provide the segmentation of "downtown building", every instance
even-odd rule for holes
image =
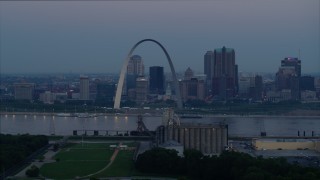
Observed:
[[[126,78],[124,85],[123,92],[122,94],[128,96],[129,101],[130,100],[134,100],[135,98],[136,81],[138,77],[143,77],[144,75],[144,64],[142,59],[141,56],[137,55],[133,55],[132,57],[131,55],[129,62],[128,62]]]
[[[260,101],[262,98],[263,87],[262,76],[258,75],[254,75],[256,76],[240,76],[238,82],[239,86],[238,91],[238,97],[247,99],[249,98],[255,101]]]
[[[33,83],[14,83],[14,96],[15,100],[31,100],[29,101],[33,100],[33,96],[35,87],[35,84]]]
[[[143,104],[147,102],[147,98],[149,91],[148,92],[149,83],[148,79],[147,79],[144,77],[138,77],[136,80],[135,96],[135,100],[137,104]]]
[[[298,58],[294,58],[288,57],[283,60],[281,60],[281,66],[276,74],[276,90],[281,93],[280,94],[280,101],[285,100],[300,100],[300,87],[301,67],[301,62]]]
[[[87,100],[91,99],[88,97],[90,97],[89,84],[89,80],[88,76],[80,76],[80,89],[79,87],[80,93],[80,98],[78,99],[83,100]]]
[[[204,100],[205,98],[205,80],[195,76],[194,75],[193,71],[189,67],[185,72],[184,76],[184,80],[180,81],[179,84],[181,97],[183,102],[185,102],[189,100]]]
[[[230,48],[223,47],[214,50],[214,61],[213,65],[214,69],[212,81],[212,95],[215,97],[220,100],[224,100],[231,99],[237,94],[238,90],[238,67],[235,63],[235,53],[234,49]]]
[[[207,51],[204,56],[204,73],[206,76],[206,96],[211,95],[212,81],[214,73],[214,52],[212,51]]]
[[[163,67],[157,66],[153,66],[149,68],[149,93],[152,94],[156,94],[163,95],[165,92],[164,83],[165,85],[164,69]]]
[[[97,82],[96,85],[96,96],[95,101],[99,103],[110,102],[114,101],[115,91],[116,91],[115,87],[115,83],[113,82]]]
[[[313,102],[318,100],[315,82],[317,82],[316,81],[315,77],[309,76],[301,76],[300,79],[300,97],[301,101],[306,102]]]

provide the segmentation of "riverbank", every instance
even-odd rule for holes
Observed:
[[[81,117],[85,114],[89,117],[110,116],[121,116],[119,117],[126,116],[134,116],[141,115],[141,114],[147,117],[162,117],[162,113],[131,113],[133,112],[128,113],[57,113],[35,112],[0,112],[0,115],[15,115],[46,116],[50,116],[71,117]],[[262,118],[266,117],[275,118],[281,117],[298,118],[310,117],[311,118],[320,118],[320,110],[316,112],[313,112],[297,110],[298,111],[279,115],[261,115],[251,114],[253,115],[248,114],[244,115],[234,114],[197,114],[197,118],[205,118],[216,117],[220,118],[227,117],[239,117],[258,118]],[[193,119],[194,114],[177,114],[181,117],[182,116],[190,116],[189,120],[190,119]]]

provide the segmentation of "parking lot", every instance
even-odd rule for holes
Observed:
[[[281,150],[283,149],[275,150],[255,150],[252,146],[252,144],[250,140],[246,141],[239,141],[229,140],[229,145],[234,151],[246,153],[250,154],[252,156],[256,157],[261,156],[265,158],[275,158],[282,157],[286,158],[288,162],[292,164],[296,164],[304,166],[320,168],[320,153],[313,150],[302,150],[304,149],[298,150]]]

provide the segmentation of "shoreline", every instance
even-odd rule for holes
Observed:
[[[80,114],[87,114],[92,117],[107,116],[136,116],[141,114],[145,116],[146,117],[162,117],[162,114],[153,114],[147,113],[149,114],[139,113],[51,113],[53,112],[48,113],[44,112],[0,112],[0,115],[39,115],[49,116],[70,117],[78,117],[75,115]],[[198,114],[196,115],[202,117],[198,119],[214,117],[221,118],[230,118],[234,117],[239,118],[239,117],[244,118],[263,118],[267,117],[274,118],[280,117],[297,118],[319,118],[320,121],[320,115],[284,115],[246,115],[226,114]],[[178,116],[182,116],[189,115],[191,114],[178,114]],[[190,118],[188,119],[192,119],[194,118]]]

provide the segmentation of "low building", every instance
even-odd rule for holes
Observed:
[[[301,91],[301,101],[306,102],[313,102],[318,100],[317,96],[316,95],[316,91],[315,91],[303,90],[305,91]]]
[[[16,100],[32,100],[33,98],[34,88],[35,90],[35,84],[33,83],[14,83],[14,96]]]
[[[178,152],[178,156],[183,157],[184,146],[176,141],[170,140],[172,141],[168,141],[158,146],[166,149],[172,149],[177,151]]]
[[[40,101],[44,103],[45,104],[53,104],[55,100],[55,94],[49,91],[45,91],[45,92],[40,94]]]

